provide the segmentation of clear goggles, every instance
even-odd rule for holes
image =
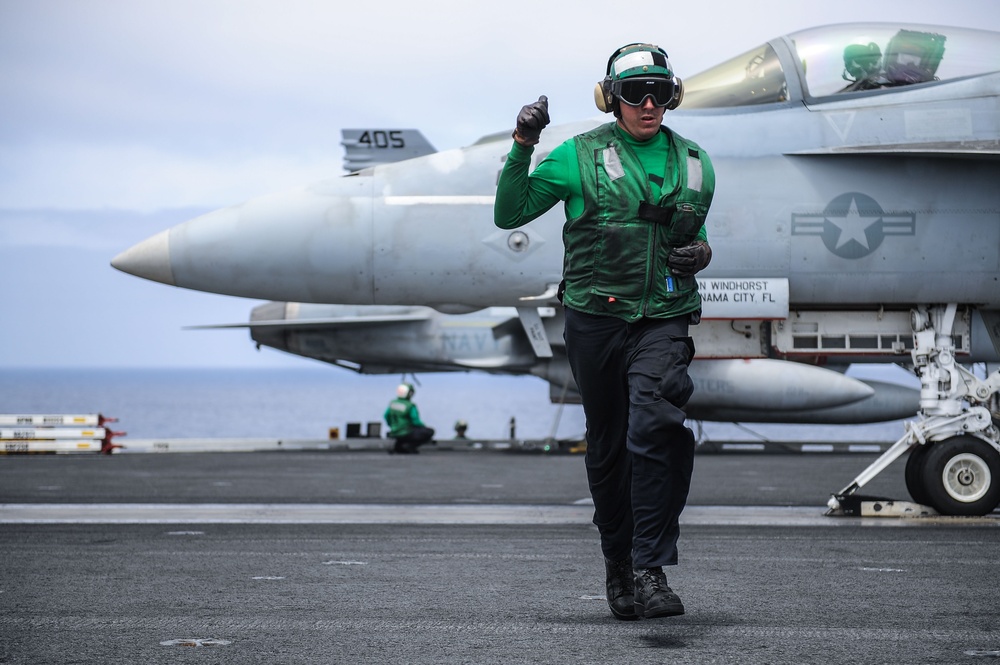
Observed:
[[[641,106],[647,97],[652,97],[653,104],[658,107],[666,107],[675,96],[675,84],[673,80],[662,78],[627,78],[612,82],[612,93],[623,102],[632,106]]]

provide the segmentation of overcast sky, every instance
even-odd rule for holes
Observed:
[[[521,105],[547,94],[554,124],[596,116],[591,93],[613,48],[636,40],[663,45],[680,77],[694,74],[773,37],[816,25],[855,21],[899,21],[1000,29],[1000,4],[995,1],[843,0],[833,3],[767,0],[746,4],[711,1],[633,5],[591,0],[528,3],[421,0],[338,3],[328,1],[130,0],[0,0],[0,367],[86,367],[301,366],[309,362],[271,350],[255,351],[246,331],[185,331],[183,326],[245,321],[256,301],[185,291],[125,275],[109,267],[111,258],[134,243],[203,212],[342,173],[342,127],[416,127],[440,150],[466,146],[483,135],[510,128]]]

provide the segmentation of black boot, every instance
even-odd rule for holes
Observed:
[[[634,569],[634,610],[637,615],[647,618],[674,616],[684,614],[684,608],[680,599],[670,588],[661,567],[645,569],[639,568]]]
[[[620,620],[634,620],[638,618],[635,612],[633,592],[633,582],[632,559],[630,557],[620,561],[611,561],[605,557],[606,571],[606,595],[608,604],[614,617]]]

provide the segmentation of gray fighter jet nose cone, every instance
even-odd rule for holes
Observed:
[[[133,246],[114,257],[111,262],[112,267],[129,274],[146,279],[170,285],[176,286],[170,261],[169,230],[165,230]]]

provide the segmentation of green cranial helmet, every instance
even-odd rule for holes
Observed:
[[[652,95],[655,105],[672,110],[680,104],[683,96],[682,82],[675,76],[665,51],[656,45],[645,43],[633,43],[617,49],[608,60],[605,78],[595,86],[595,102],[599,110],[606,113],[614,111],[617,117],[619,100],[638,107],[646,96]]]
[[[607,74],[614,81],[635,76],[672,78],[674,74],[665,51],[659,47],[652,44],[632,44],[621,48],[613,54],[609,62]]]

